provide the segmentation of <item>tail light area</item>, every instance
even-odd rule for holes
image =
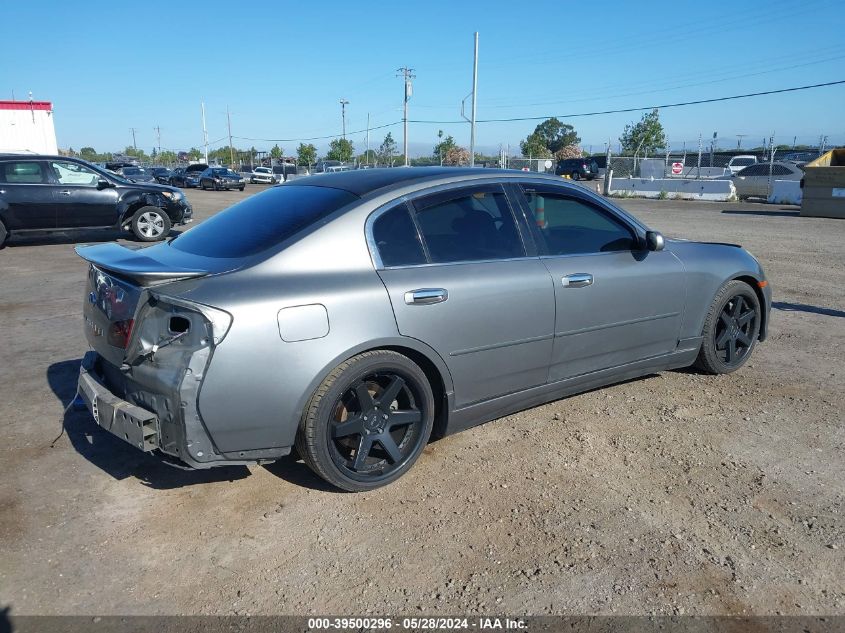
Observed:
[[[123,349],[127,347],[131,336],[134,323],[134,319],[115,321],[110,324],[107,335],[107,341],[109,345]]]
[[[109,333],[109,343],[113,335],[116,343],[123,340],[126,351],[125,362],[131,366],[149,360],[158,365],[162,364],[187,367],[191,355],[201,349],[214,347],[222,341],[229,329],[232,319],[229,314],[219,309],[179,299],[150,293],[146,301],[136,312],[134,320],[113,323]]]

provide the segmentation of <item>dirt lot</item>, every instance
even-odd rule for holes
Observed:
[[[722,378],[673,371],[558,401],[431,444],[408,476],[378,492],[355,495],[330,491],[299,462],[191,473],[164,466],[98,429],[86,411],[71,411],[66,418],[67,434],[50,447],[74,391],[78,363],[86,348],[80,317],[85,264],[72,253],[74,242],[110,239],[109,235],[62,236],[13,244],[0,252],[0,426],[0,606],[11,606],[11,614],[456,613],[845,614],[845,245],[845,221],[799,218],[795,209],[762,205],[622,200],[621,205],[670,236],[742,243],[762,260],[775,291],[770,338],[742,371]],[[188,192],[199,221],[259,187],[245,192]]]

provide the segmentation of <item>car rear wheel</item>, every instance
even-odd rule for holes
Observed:
[[[738,369],[746,363],[756,344],[760,330],[761,308],[756,292],[746,283],[738,280],[733,280],[724,285],[716,295],[705,319],[702,344],[695,366],[702,371],[713,374],[721,374],[730,373]]]
[[[0,250],[4,247],[6,240],[8,236],[8,232],[5,226],[1,220],[0,222]]]
[[[580,180],[580,173],[576,171],[573,171],[571,175],[571,179],[574,180]]]
[[[245,189],[245,185],[243,185],[239,187],[239,191],[243,192]]]
[[[296,441],[296,448],[306,463],[315,473],[334,486],[352,492],[371,490],[393,482],[409,470],[422,452],[431,434],[434,414],[434,401],[431,388],[423,371],[407,357],[392,351],[381,350],[361,354],[346,361],[333,370],[314,393],[304,413]]]
[[[171,228],[172,224],[170,219],[165,212],[156,207],[150,206],[146,206],[137,210],[133,216],[130,225],[133,233],[140,241],[150,242],[163,240],[168,234]]]

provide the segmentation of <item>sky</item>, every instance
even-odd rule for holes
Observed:
[[[575,127],[586,150],[602,151],[609,140],[615,147],[626,123],[639,119],[643,112],[579,116],[590,112],[647,107],[845,80],[845,3],[840,0],[753,0],[727,3],[678,0],[581,2],[415,1],[399,2],[269,0],[264,2],[200,1],[70,2],[4,2],[0,32],[5,54],[0,63],[0,99],[52,100],[59,147],[118,151],[131,144],[133,127],[138,147],[148,152],[159,145],[154,128],[159,127],[161,149],[183,150],[203,145],[201,105],[204,101],[211,148],[227,145],[227,107],[235,147],[269,150],[277,141],[289,156],[304,139],[341,135],[341,99],[346,99],[346,130],[358,153],[365,149],[368,113],[373,149],[391,132],[401,151],[403,84],[396,71],[403,66],[414,68],[413,95],[409,103],[410,155],[430,154],[439,130],[468,147],[471,127],[460,116],[460,101],[471,92],[473,33],[479,32],[477,115],[478,120],[556,116]],[[755,146],[774,133],[777,143],[818,143],[819,135],[828,135],[828,144],[845,144],[845,84],[810,90],[659,110],[672,147],[697,147],[700,134],[707,145],[715,131],[721,147]],[[519,144],[541,120],[477,123],[476,149],[496,154],[501,146],[517,156]],[[329,139],[308,140],[324,151]]]

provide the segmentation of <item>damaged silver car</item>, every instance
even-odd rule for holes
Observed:
[[[552,176],[490,169],[412,168],[350,172],[301,178],[250,197],[168,242],[135,250],[112,243],[76,249],[90,263],[84,306],[85,333],[92,349],[83,359],[79,390],[98,425],[137,447],[172,463],[194,468],[273,461],[294,450],[320,477],[344,490],[363,491],[391,483],[410,469],[432,436],[441,436],[567,395],[657,371],[693,365],[709,373],[729,373],[744,365],[759,340],[765,340],[772,293],[758,260],[737,245],[668,240],[601,197]]]

